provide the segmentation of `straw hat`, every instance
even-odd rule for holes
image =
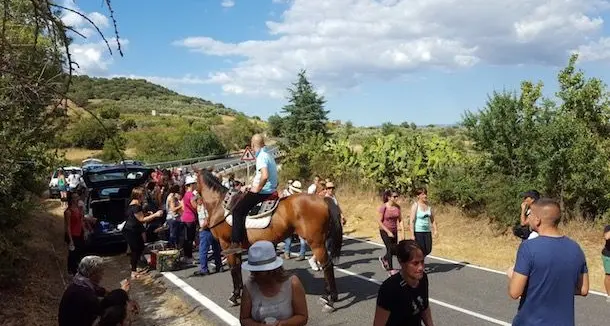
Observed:
[[[248,260],[242,264],[242,268],[251,272],[268,271],[275,270],[283,265],[283,259],[277,256],[276,253],[275,246],[270,241],[262,240],[254,243],[248,250]]]
[[[301,193],[302,191],[302,187],[301,182],[297,180],[297,181],[292,182],[289,187],[289,191],[294,194],[295,193]]]

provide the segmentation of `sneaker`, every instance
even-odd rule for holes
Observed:
[[[389,268],[387,263],[384,258],[380,256],[378,259],[381,264],[383,269],[387,271]]]
[[[321,270],[320,269],[320,268],[316,260],[315,261],[315,256],[312,256],[308,261],[312,270],[317,271]]]
[[[299,255],[296,259],[297,261],[301,261],[305,260],[305,256],[303,255]]]
[[[609,303],[610,303],[610,294],[608,297],[607,295],[606,302]]]

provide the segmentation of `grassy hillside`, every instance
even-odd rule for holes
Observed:
[[[238,112],[219,103],[215,103],[201,98],[185,96],[159,85],[154,84],[142,79],[115,78],[111,79],[85,76],[74,76],[72,82],[70,96],[78,106],[90,106],[94,108],[115,107],[122,113],[135,113],[150,114],[152,110],[163,113],[210,117],[218,114],[232,116],[238,114]]]
[[[76,163],[87,157],[96,157],[106,160],[115,161],[121,158],[114,144],[118,144],[123,158],[135,158],[151,163],[155,162],[224,153],[243,148],[247,143],[252,133],[262,131],[267,125],[257,117],[248,117],[242,113],[218,103],[195,97],[186,96],[145,80],[121,78],[108,79],[85,76],[74,76],[67,106],[69,119],[64,133],[58,136],[59,145],[65,150],[66,161]],[[102,120],[103,126],[96,120],[92,118],[91,112]]]

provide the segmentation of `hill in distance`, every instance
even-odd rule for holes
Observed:
[[[204,99],[182,95],[169,89],[142,79],[116,78],[111,79],[83,75],[72,77],[69,96],[76,105],[81,107],[90,106],[94,109],[100,109],[104,107],[113,107],[118,109],[121,113],[150,115],[153,109],[159,114],[167,114],[210,118],[218,115],[229,116],[241,115],[238,111],[226,107],[220,103],[214,103]]]

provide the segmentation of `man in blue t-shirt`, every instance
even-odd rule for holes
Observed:
[[[253,180],[252,185],[241,200],[237,203],[233,209],[233,224],[232,228],[231,245],[222,253],[225,255],[242,253],[242,244],[246,239],[246,233],[245,222],[248,212],[259,203],[267,199],[276,191],[278,184],[277,166],[272,155],[268,153],[264,143],[263,135],[256,134],[252,137],[251,144],[252,149],[255,151],[256,161],[256,173]]]
[[[513,325],[518,326],[534,325],[541,326],[575,326],[574,303],[574,295],[587,296],[589,288],[589,281],[586,261],[583,251],[577,243],[569,238],[560,234],[558,229],[561,213],[559,204],[551,199],[540,199],[532,205],[528,221],[532,229],[538,233],[539,237],[525,241],[519,246],[514,271],[509,271],[509,287],[508,291],[511,298],[520,300],[518,311],[513,321]]]

